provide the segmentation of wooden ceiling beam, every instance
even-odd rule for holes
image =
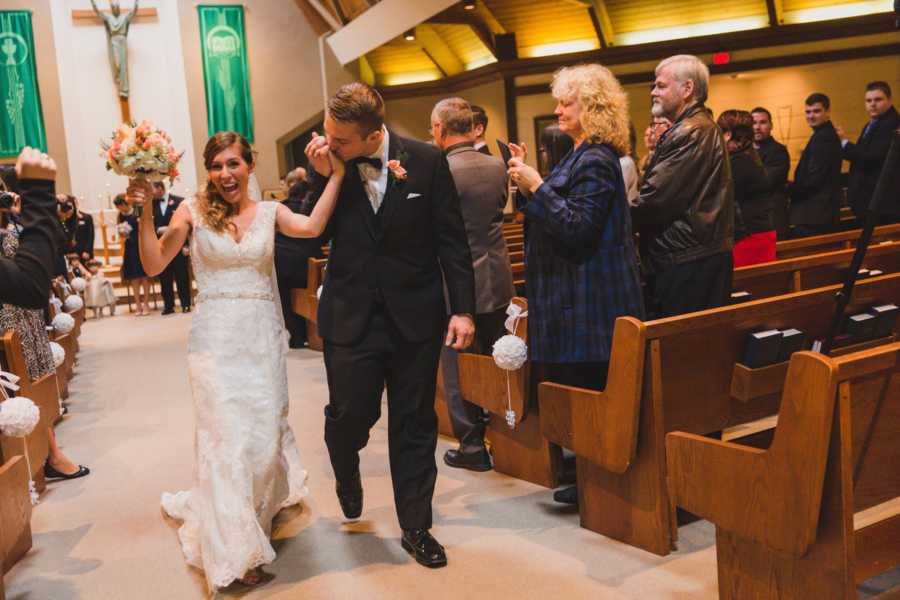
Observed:
[[[496,59],[496,52],[494,40],[494,35],[508,32],[506,28],[499,22],[483,1],[478,1],[474,10],[468,12],[459,4],[454,5],[431,18],[425,23],[468,26]]]
[[[612,22],[609,15],[606,5],[605,0],[592,0],[589,8],[597,24],[595,27],[599,25],[601,47],[604,48],[615,45],[615,34]]]
[[[607,66],[658,60],[670,55],[685,53],[700,55],[727,49],[731,51],[837,39],[890,32],[894,31],[894,19],[892,13],[862,16],[827,22],[790,25],[731,33],[629,46],[618,46],[608,49],[493,63],[443,80],[380,88],[384,97],[390,99],[451,92],[506,77],[551,73],[563,66],[600,60]]]
[[[416,40],[420,45],[425,53],[445,76],[452,76],[465,71],[465,65],[448,45],[435,28],[428,24],[423,24],[415,27]]]
[[[769,25],[772,27],[782,26],[784,13],[783,8],[783,0],[766,0],[766,3],[769,21]]]

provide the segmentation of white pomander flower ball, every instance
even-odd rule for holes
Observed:
[[[323,290],[323,286],[320,285],[317,290],[316,294],[317,298],[318,301],[319,299],[320,301]]]
[[[64,310],[69,313],[75,312],[83,308],[84,304],[83,300],[79,295],[72,294],[67,297],[64,303]]]
[[[58,313],[53,319],[51,323],[52,326],[55,331],[61,334],[66,334],[72,331],[75,326],[75,320],[70,314],[64,313]]]
[[[49,345],[50,345],[51,352],[53,357],[54,363],[57,368],[61,366],[64,362],[66,357],[65,349],[61,345],[56,342],[51,341]]]
[[[84,278],[80,277],[76,277],[72,279],[71,284],[72,287],[75,292],[82,292],[85,290],[87,282]]]
[[[523,340],[517,336],[513,335],[505,335],[494,343],[493,350],[493,358],[498,367],[505,370],[516,370],[522,367],[527,359],[527,346]]]
[[[25,437],[33,431],[40,418],[40,412],[38,408],[30,399],[21,396],[8,399],[0,405],[0,432],[7,436],[14,437]]]

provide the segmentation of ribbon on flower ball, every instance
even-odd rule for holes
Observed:
[[[508,316],[504,326],[511,333],[503,336],[494,343],[492,354],[496,365],[505,371],[506,375],[508,407],[505,416],[507,424],[510,429],[515,429],[517,415],[512,407],[511,394],[510,371],[516,371],[524,365],[527,359],[527,346],[523,340],[515,334],[519,319],[527,316],[527,311],[514,303],[510,303],[506,311]]]

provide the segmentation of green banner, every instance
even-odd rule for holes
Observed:
[[[39,91],[37,81],[33,34],[30,11],[0,11],[0,104],[0,158],[16,157],[25,145],[47,151],[47,146]]]
[[[220,131],[236,131],[253,143],[254,138],[253,117],[248,70],[244,21],[244,7],[239,5],[226,5],[210,6],[200,5],[198,9],[208,120],[208,132],[210,136]]]

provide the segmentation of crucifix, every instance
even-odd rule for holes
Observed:
[[[117,87],[122,120],[126,123],[131,123],[129,99],[130,91],[128,77],[127,50],[127,35],[132,20],[136,17],[157,17],[156,8],[138,9],[139,0],[135,0],[134,8],[130,11],[120,9],[119,0],[110,0],[110,9],[102,12],[97,6],[95,0],[91,0],[92,10],[72,10],[73,19],[88,19],[102,22],[105,28],[107,36],[109,59],[113,77]]]

